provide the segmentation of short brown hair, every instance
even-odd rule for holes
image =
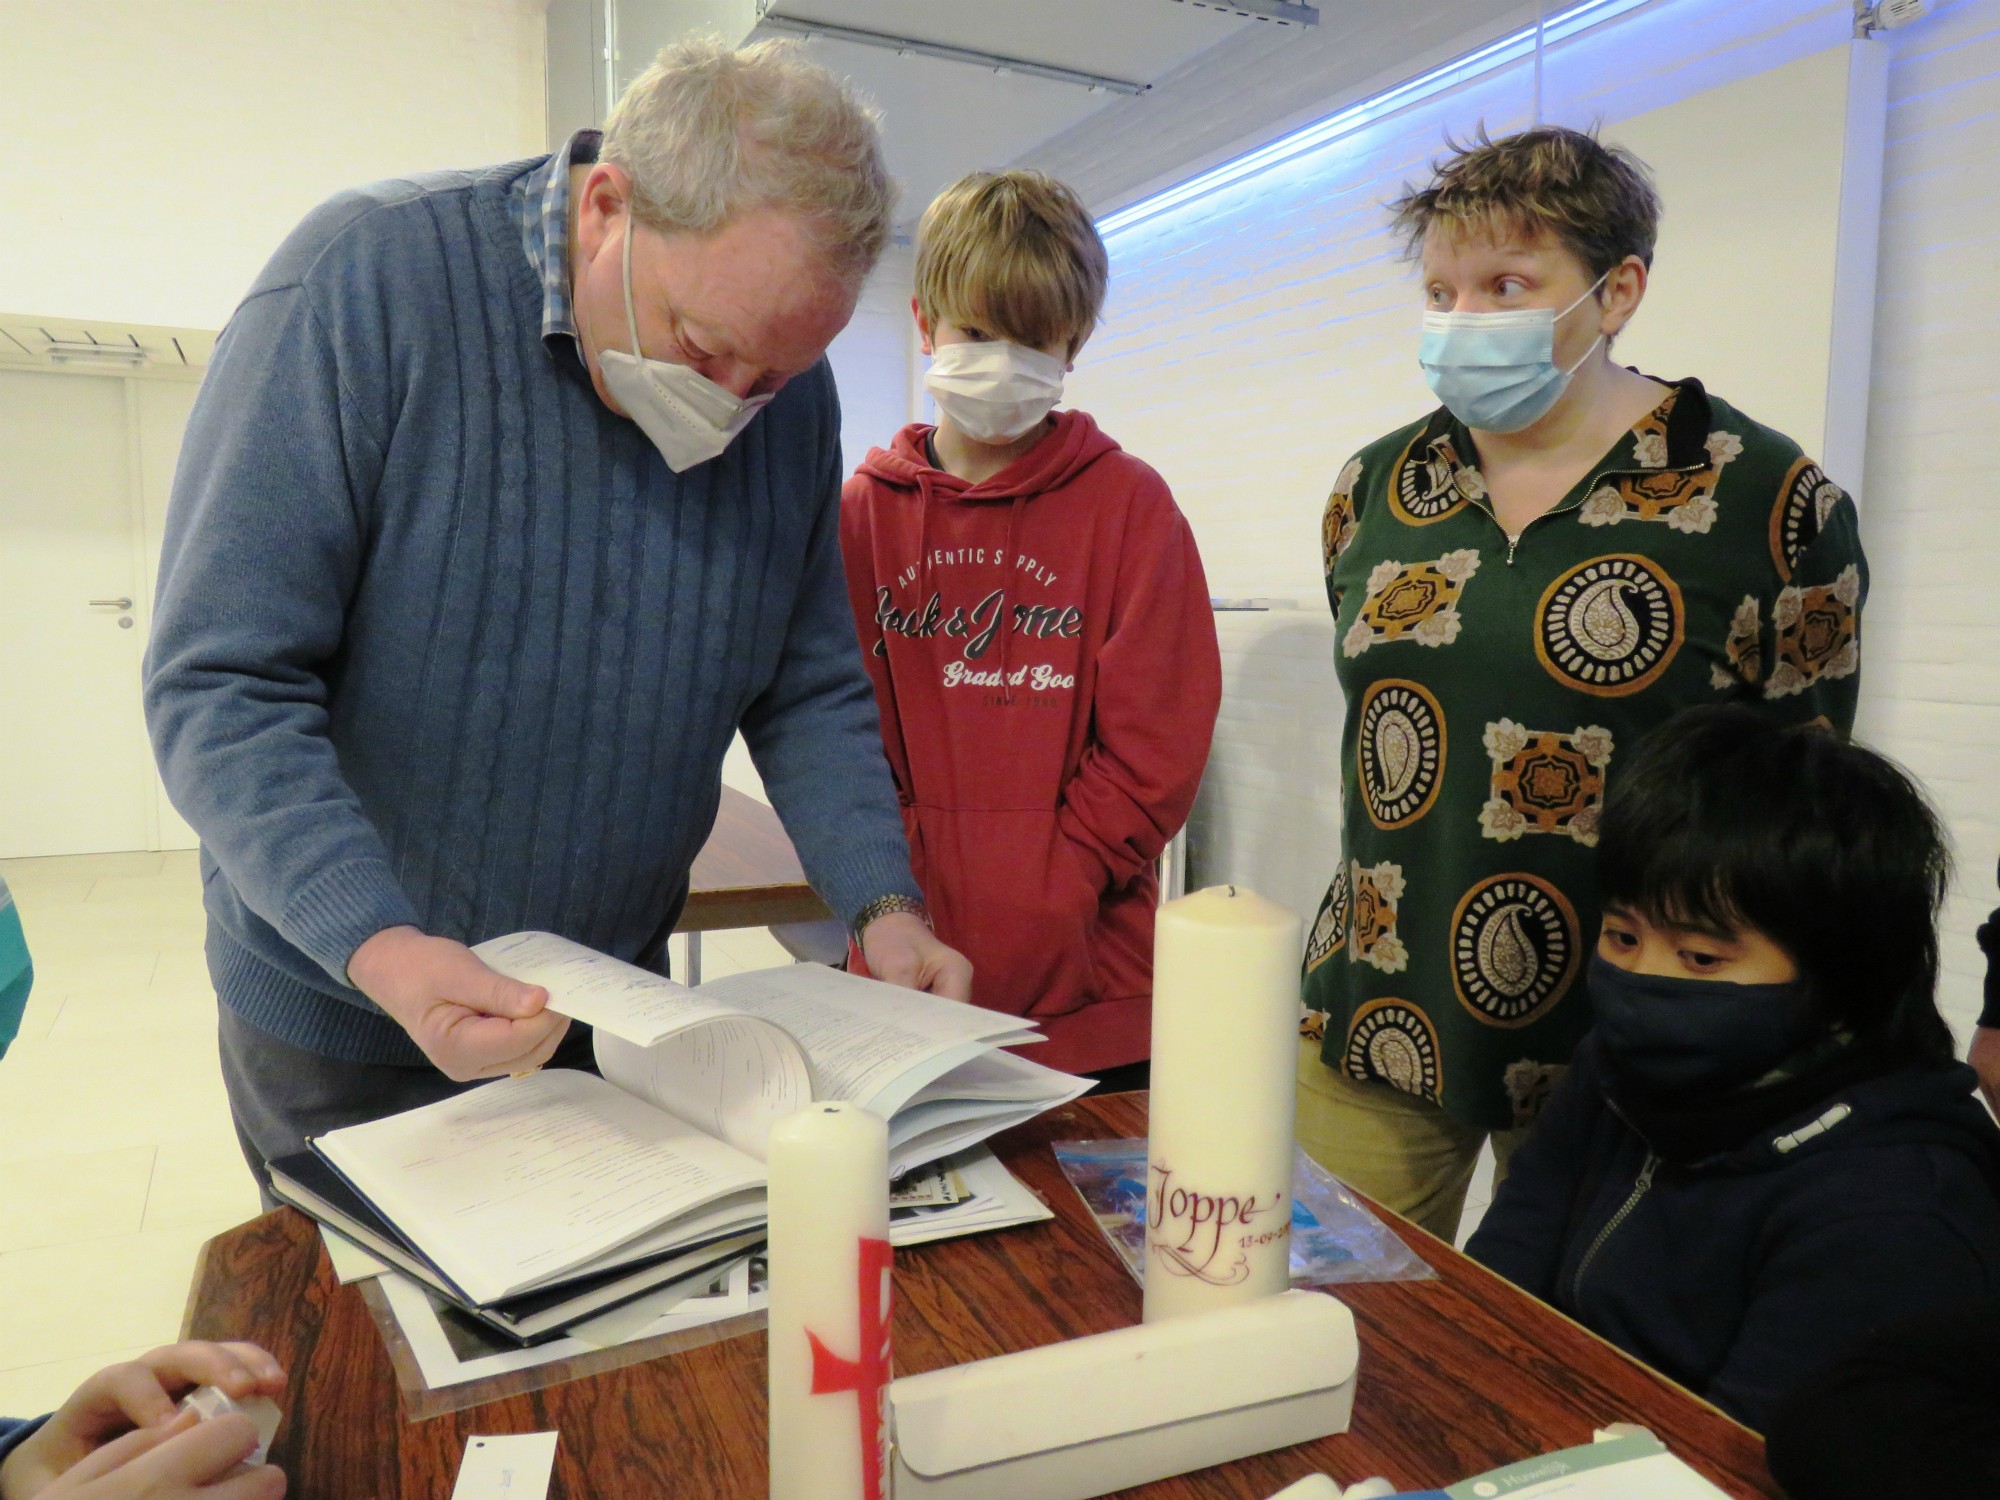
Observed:
[[[1482,126],[1474,141],[1463,145],[1447,137],[1448,155],[1434,162],[1432,183],[1422,188],[1406,183],[1404,193],[1390,205],[1395,230],[1404,237],[1406,252],[1414,259],[1433,227],[1456,239],[1471,234],[1515,234],[1530,240],[1548,233],[1580,261],[1594,281],[1633,255],[1651,267],[1661,209],[1647,166],[1629,150],[1600,143],[1592,134],[1557,126],[1542,126],[1493,141]]]
[[[1073,189],[1042,172],[1018,169],[971,174],[942,191],[923,214],[916,237],[915,290],[921,312],[934,325],[942,319],[1034,348],[1062,340],[1073,358],[1093,331],[1106,294],[1108,258],[1092,219]]]

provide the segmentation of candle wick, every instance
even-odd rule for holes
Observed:
[[[1235,886],[1232,884],[1226,887],[1229,897],[1234,898],[1237,893]]]

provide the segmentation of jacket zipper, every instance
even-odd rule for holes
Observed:
[[[1583,1278],[1595,1258],[1612,1235],[1635,1210],[1652,1185],[1654,1174],[1661,1158],[1649,1150],[1632,1189],[1626,1200],[1596,1236],[1578,1264],[1570,1283],[1571,1306],[1580,1309],[1580,1295]]]
[[[1510,534],[1498,520],[1497,514],[1490,504],[1477,505],[1488,515],[1507,542],[1506,566],[1514,566],[1516,552],[1527,531],[1542,522],[1578,509],[1583,505],[1598,485],[1621,474],[1636,472],[1652,473],[1669,471],[1637,471],[1621,470],[1608,470],[1590,477],[1594,482],[1572,501],[1562,503],[1527,522],[1519,532]],[[1690,472],[1690,466],[1682,466],[1670,472]]]
[[[1517,533],[1508,533],[1493,510],[1486,508],[1488,514],[1507,542],[1506,565],[1510,567],[1514,565],[1516,552],[1526,533],[1536,525],[1580,508],[1586,501],[1590,492],[1586,493],[1567,503],[1561,504],[1528,521]]]

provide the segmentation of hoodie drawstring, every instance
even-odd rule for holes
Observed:
[[[1011,502],[1005,549],[1002,559],[1002,582],[999,608],[1001,617],[998,624],[1002,645],[1000,668],[1004,703],[1012,705],[1013,697],[1010,672],[1012,631],[1008,601],[1009,586],[1017,570],[1017,561],[1014,555],[1020,518],[1027,500],[1026,493],[1017,493]]]
[[[917,485],[920,508],[919,548],[920,566],[920,592],[929,585],[931,574],[931,551],[928,541],[932,507],[936,503],[934,491],[928,471],[917,474]]]

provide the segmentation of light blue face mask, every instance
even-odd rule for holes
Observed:
[[[1562,311],[1540,308],[1485,313],[1425,312],[1419,358],[1432,391],[1455,416],[1469,428],[1500,433],[1514,433],[1541,419],[1558,401],[1572,376],[1602,341],[1602,334],[1576,363],[1565,370],[1554,361],[1555,323],[1592,296],[1607,278],[1602,278]]]

